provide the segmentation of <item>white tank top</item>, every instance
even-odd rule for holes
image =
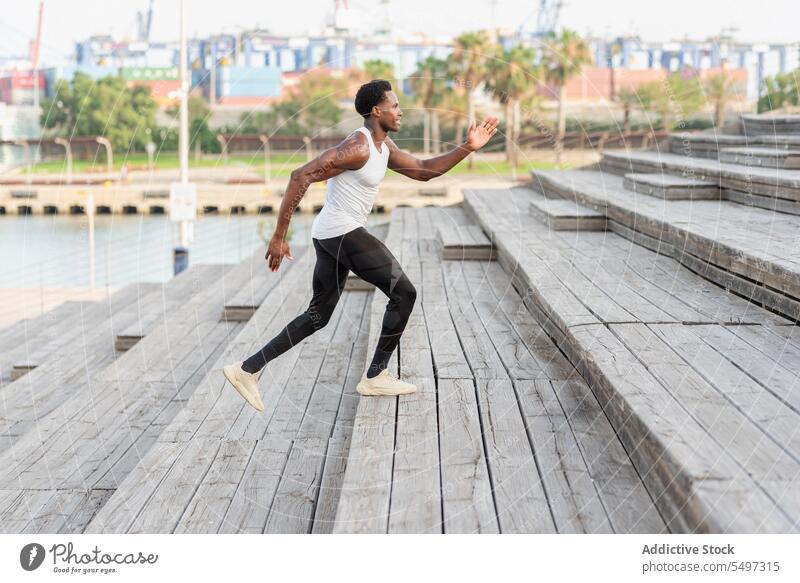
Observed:
[[[378,191],[378,186],[385,175],[388,164],[389,150],[387,143],[383,143],[379,152],[373,141],[370,130],[365,127],[361,127],[356,130],[365,134],[369,145],[370,156],[364,166],[356,170],[347,170],[327,180],[325,204],[313,222],[311,232],[313,238],[322,239],[338,236],[365,225]]]

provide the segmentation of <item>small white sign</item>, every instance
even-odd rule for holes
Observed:
[[[172,183],[170,189],[170,219],[177,222],[182,221],[192,221],[196,219],[197,197],[196,184],[190,183],[186,184],[178,183]]]

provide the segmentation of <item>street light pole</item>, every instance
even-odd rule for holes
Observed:
[[[111,175],[113,175],[113,157],[112,146],[109,140],[103,137],[97,137],[96,142],[104,146],[107,154],[107,172],[109,175],[109,179],[111,179]]]
[[[269,138],[264,135],[260,135],[259,138],[262,144],[264,149],[265,165],[265,185],[269,185],[271,181],[271,155],[269,142]]]
[[[185,0],[180,0],[180,99],[179,122],[179,165],[180,171],[178,188],[180,195],[184,200],[190,188],[189,181],[188,152],[189,144],[188,99],[189,88],[187,60],[188,56],[186,34]],[[189,258],[189,243],[191,236],[191,222],[181,215],[179,222],[179,245],[174,250],[174,271],[176,275],[188,268]],[[171,207],[176,207],[177,200],[171,200]]]
[[[72,183],[72,178],[73,164],[72,157],[71,146],[69,141],[65,139],[57,136],[54,140],[55,143],[64,147],[65,148],[67,169],[66,181],[67,185]]]

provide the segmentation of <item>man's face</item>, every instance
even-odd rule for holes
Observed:
[[[383,100],[376,106],[380,110],[380,115],[376,116],[381,126],[384,131],[399,131],[403,114],[402,113],[397,96],[393,91],[387,91]]]

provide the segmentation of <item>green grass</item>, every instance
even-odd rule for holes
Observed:
[[[227,167],[222,156],[209,156],[195,161],[190,154],[189,168],[229,168],[233,171],[249,171],[263,176],[265,171],[263,157],[258,155],[237,155],[228,156]],[[473,171],[468,168],[467,160],[460,163],[448,174],[459,175],[492,175],[507,176],[511,174],[511,166],[504,160],[486,160],[476,159]],[[273,178],[286,178],[296,168],[305,163],[305,155],[290,155],[276,155],[271,158],[271,173]],[[114,171],[120,171],[122,164],[127,161],[130,171],[147,170],[147,155],[137,153],[126,157],[114,157]],[[73,173],[95,172],[105,172],[107,167],[105,161],[83,160],[75,160],[73,164]],[[62,160],[52,160],[33,165],[32,172],[39,174],[49,173],[58,174],[66,172],[66,163]],[[156,170],[167,170],[179,168],[178,153],[168,152],[158,155],[155,161]],[[532,169],[552,169],[557,167],[551,162],[530,161],[519,165],[518,174],[523,174]]]

